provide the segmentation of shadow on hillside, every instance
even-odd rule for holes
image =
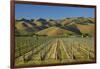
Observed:
[[[81,35],[82,34],[79,29],[75,26],[65,26],[60,28],[64,29],[74,32],[76,34]]]

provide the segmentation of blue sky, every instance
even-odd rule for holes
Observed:
[[[73,7],[59,6],[53,6],[39,5],[24,4],[16,4],[15,7],[15,18],[17,19],[24,18],[28,19],[41,18],[50,19],[48,18],[53,19],[59,19],[69,17],[94,17],[94,8],[85,8]]]

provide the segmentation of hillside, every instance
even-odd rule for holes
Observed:
[[[94,35],[94,31],[95,29],[93,24],[89,25],[86,25],[76,24],[77,28],[79,29],[81,33],[85,34]]]
[[[38,32],[35,34],[42,35],[53,36],[66,35],[70,35],[75,33],[64,29],[62,29],[58,27],[51,27],[46,29],[45,29]]]
[[[16,20],[15,23],[15,35],[30,35],[34,34],[43,35],[52,36],[63,35],[61,36],[66,35],[78,35],[87,34],[93,36],[95,27],[95,19],[93,18],[86,18],[80,17],[77,17],[73,18],[66,18],[57,20],[49,19],[45,19],[41,18],[28,20],[26,19]]]

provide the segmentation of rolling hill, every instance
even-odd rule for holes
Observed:
[[[77,27],[83,35],[84,34],[94,35],[95,28],[94,24],[88,25],[86,25],[76,24]]]
[[[57,20],[49,19],[45,19],[41,18],[28,20],[24,19],[18,20],[15,21],[15,35],[32,35],[33,33],[36,34],[41,35],[54,36],[61,35],[59,36],[63,35],[61,36],[66,35],[78,35],[87,34],[93,36],[95,28],[95,19],[93,18],[86,18],[80,17],[76,17],[74,18],[66,18]]]
[[[45,29],[38,32],[35,34],[41,35],[54,36],[66,35],[70,35],[75,33],[68,30],[62,29],[58,27],[51,27],[46,29]]]

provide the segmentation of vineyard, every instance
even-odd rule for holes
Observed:
[[[16,66],[22,65],[25,64],[23,65],[27,64],[25,65],[30,64],[36,65],[43,64],[50,64],[65,63],[83,62],[87,61],[91,62],[89,61],[94,61],[95,56],[94,51],[94,38],[90,37],[84,37],[86,38],[78,37],[53,37],[45,36],[47,37],[41,36],[34,36],[32,37],[16,37],[15,40],[15,57],[16,61],[15,59]]]

